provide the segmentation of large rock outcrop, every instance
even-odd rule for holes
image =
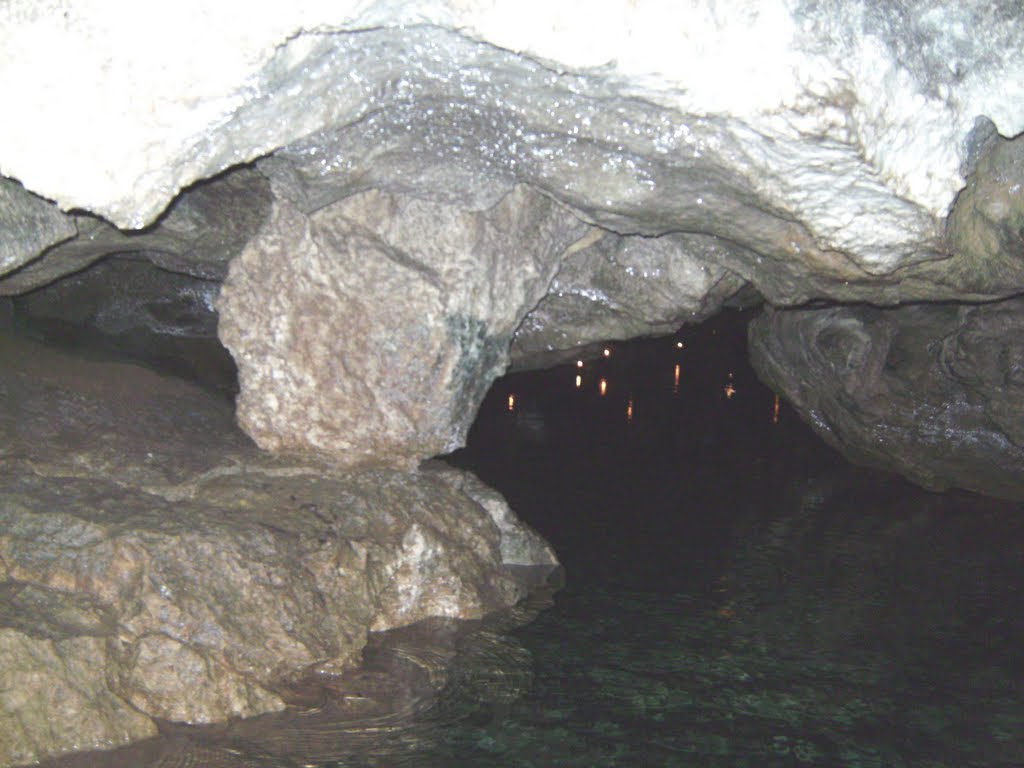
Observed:
[[[115,745],[155,733],[152,718],[190,722],[214,722],[283,708],[282,685],[311,673],[337,673],[358,664],[368,631],[403,626],[430,616],[475,618],[520,599],[527,587],[506,566],[556,564],[550,548],[511,514],[498,495],[455,470],[342,472],[307,457],[273,458],[260,452],[233,426],[230,405],[192,386],[130,365],[84,361],[0,336],[0,550],[0,764],[18,764],[68,750]]]
[[[1024,291],[1024,262],[1014,256],[1019,238],[1019,134],[1024,128],[1024,14],[1018,6],[926,0],[909,7],[898,3],[600,3],[580,24],[575,5],[420,1],[382,4],[300,2],[258,10],[198,0],[142,18],[101,3],[65,5],[14,0],[2,10],[0,84],[14,119],[0,125],[0,172],[24,185],[4,187],[13,205],[1,269],[13,270],[0,292],[20,293],[98,256],[132,248],[199,276],[222,276],[225,259],[241,251],[223,303],[223,336],[242,367],[241,421],[262,446],[325,450],[346,461],[408,462],[457,445],[482,391],[504,364],[513,331],[520,365],[538,364],[601,338],[663,332],[673,323],[710,314],[741,291],[739,304],[760,297],[779,307],[819,300],[897,305],[914,301],[992,301]],[[226,212],[251,211],[249,218],[184,218],[208,230],[225,229],[213,253],[203,254],[175,212],[158,217],[183,189],[179,210],[204,193]],[[76,56],[73,69],[32,54],[45,49]],[[123,228],[152,227],[130,236],[80,215],[87,210]],[[50,198],[74,217],[50,211],[44,226],[38,196]],[[530,271],[521,281],[508,254],[520,252]],[[192,184],[253,160],[206,187]],[[481,229],[458,240],[445,227]],[[571,216],[602,229],[584,235]]]
[[[917,305],[891,309],[864,307],[769,311],[750,325],[751,359],[760,376],[789,400],[820,435],[854,462],[894,470],[931,489],[962,488],[1014,499],[1024,498],[1024,300],[1017,299],[978,306]]]
[[[487,211],[465,211],[427,201],[371,191],[353,195],[308,215],[280,200],[268,224],[233,263],[219,301],[221,338],[238,361],[241,387],[237,405],[240,425],[265,449],[323,451],[351,462],[370,461],[415,465],[420,459],[459,448],[488,387],[507,368],[510,339],[525,315],[545,293],[563,254],[587,229],[578,219],[549,199],[520,186]]]

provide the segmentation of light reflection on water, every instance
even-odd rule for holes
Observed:
[[[124,766],[502,766],[720,766],[1009,767],[1024,763],[1024,507],[961,494],[931,495],[890,476],[848,466],[797,421],[758,383],[745,362],[742,329],[726,325],[687,337],[684,354],[673,340],[616,346],[614,355],[561,369],[512,376],[495,384],[470,435],[470,448],[450,457],[505,493],[514,509],[552,541],[565,566],[565,587],[467,628],[450,621],[428,622],[371,649],[368,667],[328,690],[309,692],[305,708],[203,732],[175,729],[147,746],[154,753]],[[449,669],[440,693],[427,682]],[[568,370],[584,377],[585,387],[572,386]],[[723,393],[723,381],[736,384],[734,398]],[[115,763],[88,763],[60,762],[61,768]]]

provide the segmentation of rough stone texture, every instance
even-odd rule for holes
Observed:
[[[50,343],[120,359],[144,360],[150,367],[195,381],[214,390],[233,395],[237,390],[237,372],[231,357],[217,339],[217,318],[214,305],[221,283],[158,268],[145,258],[117,257],[102,260],[81,271],[12,300],[13,315],[22,333]]]
[[[986,115],[1004,137],[1024,131],[1024,25],[1019,5],[933,0],[913,4],[699,2],[674,6],[618,0],[589,9],[581,26],[576,5],[546,2],[524,12],[516,2],[326,3],[310,0],[259,9],[197,0],[142,17],[94,1],[74,6],[18,0],[5,5],[0,43],[7,52],[0,73],[8,110],[20,117],[0,128],[0,171],[66,207],[89,209],[124,227],[150,223],[182,187],[285,145],[297,179],[312,186],[311,205],[374,185],[394,191],[493,202],[516,181],[532,183],[616,231],[655,234],[681,229],[725,237],[780,263],[798,254],[816,280],[769,297],[775,302],[800,302],[823,290],[836,298],[909,265],[943,257],[941,223],[961,186],[976,117]],[[38,59],[39,50],[68,52],[76,67]]]
[[[674,333],[682,324],[700,322],[718,310],[746,284],[740,277],[716,265],[716,254],[731,248],[724,240],[702,235],[668,235],[656,238],[634,236],[623,237],[594,230],[600,239],[566,258],[548,293],[517,329],[511,351],[514,365],[520,368],[560,359],[559,353],[602,341]]]
[[[515,354],[524,365],[597,337],[657,333],[679,320],[711,312],[743,284],[777,307],[820,300],[890,305],[921,301],[996,301],[1024,292],[1020,257],[1020,138],[1024,130],[1024,8],[1018,2],[603,2],[587,9],[585,25],[576,4],[439,0],[394,3],[299,1],[254,9],[234,2],[189,1],[139,15],[98,1],[11,0],[0,9],[0,90],[14,119],[0,124],[0,172],[60,205],[136,228],[157,224],[133,237],[78,215],[79,229],[89,228],[0,283],[0,293],[20,293],[103,255],[136,247],[159,265],[217,279],[272,205],[275,217],[237,263],[223,332],[242,368],[241,421],[263,447],[311,447],[355,460],[386,455],[401,464],[459,444],[481,392],[506,361],[505,346],[518,321],[543,298],[521,331]],[[486,225],[504,232],[506,256],[483,251],[498,245],[446,233],[428,256],[405,243],[438,239],[442,225],[508,207],[525,186],[615,234],[561,266],[550,254],[555,241],[525,215]],[[538,280],[486,274],[506,257],[510,242],[533,259]],[[344,210],[378,201],[363,232],[334,221]],[[160,214],[181,190],[195,182],[255,160],[255,165],[190,190],[162,221]],[[400,244],[415,209],[431,220]],[[220,224],[222,210],[252,211],[238,226]],[[545,298],[541,282],[563,268],[560,285]]]
[[[266,178],[250,168],[241,168],[222,175],[216,179],[195,185],[178,198],[158,223],[142,232],[121,232],[102,220],[90,216],[65,217],[50,203],[47,213],[73,221],[72,237],[47,250],[36,260],[0,281],[0,296],[21,294],[80,270],[105,256],[113,254],[130,254],[143,257],[164,269],[208,280],[222,280],[226,273],[228,261],[236,256],[269,215],[272,195]]]
[[[26,761],[72,749],[112,745],[153,733],[148,716],[188,722],[209,722],[282,708],[278,685],[311,672],[337,672],[357,662],[369,630],[402,626],[432,615],[473,618],[519,599],[525,587],[503,563],[504,536],[544,556],[538,564],[551,566],[551,554],[536,534],[474,501],[451,475],[383,471],[347,473],[309,459],[267,457],[233,427],[230,406],[189,385],[130,365],[84,361],[0,336],[0,642],[5,661],[0,670],[0,764]],[[74,717],[61,718],[62,707],[77,708]],[[54,691],[68,692],[58,703]]]
[[[987,143],[965,189],[961,193],[948,220],[948,236],[958,269],[949,270],[951,281],[970,294],[985,296],[1019,286],[1024,269],[1024,135],[1010,141],[993,136]],[[976,269],[977,264],[985,264],[985,269]]]
[[[77,233],[73,218],[62,213],[52,204],[25,191],[20,184],[0,177],[0,276],[13,270],[34,259],[47,247],[73,236]]]
[[[553,201],[520,186],[487,211],[474,211],[376,192],[358,193],[307,216],[286,202],[278,202],[268,224],[233,263],[219,300],[220,336],[238,363],[242,391],[237,402],[239,424],[261,447],[273,450],[301,449],[327,452],[348,463],[379,462],[409,466],[424,458],[459,448],[490,382],[506,369],[512,332],[547,289],[562,255],[585,230],[584,225]]]
[[[87,633],[59,629],[53,638],[40,636],[38,627],[24,633],[10,628],[0,629],[0,705],[3,727],[0,731],[0,760],[5,765],[17,765],[34,762],[43,756],[67,751],[103,747],[156,735],[157,730],[152,720],[134,709],[108,689],[103,666],[95,662],[107,656],[109,639]]]
[[[428,463],[431,469],[486,509],[501,531],[501,558],[505,564],[528,566],[545,565],[558,566],[558,560],[554,550],[542,537],[517,518],[502,495],[470,473],[451,469],[448,465]]]
[[[770,311],[750,325],[751,359],[761,378],[792,402],[805,420],[825,439],[855,462],[894,470],[930,489],[961,488],[1013,499],[1024,499],[1024,299],[977,306],[910,306],[888,310],[866,307]]]

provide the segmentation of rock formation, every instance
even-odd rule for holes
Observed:
[[[355,194],[308,215],[280,200],[269,222],[233,264],[220,299],[220,336],[239,364],[242,391],[238,400],[239,423],[264,449],[317,449],[352,462],[373,461],[414,465],[421,459],[459,448],[489,385],[507,366],[511,334],[545,292],[564,252],[585,232],[584,224],[551,200],[520,186],[488,210],[477,212],[374,191]]]
[[[2,484],[0,500],[0,764],[22,763],[70,749],[113,745],[155,733],[152,718],[202,723],[282,709],[281,686],[306,674],[339,672],[357,663],[368,632],[403,626],[430,616],[474,618],[520,599],[526,588],[505,566],[556,564],[548,545],[512,515],[499,495],[454,469],[430,469],[411,474],[382,470],[345,473],[307,457],[275,458],[260,452],[233,426],[230,405],[182,381],[161,377],[134,365],[85,361],[0,336],[0,420]]]
[[[485,390],[507,366],[542,366],[604,339],[663,333],[732,305],[773,307],[753,331],[754,356],[764,375],[852,459],[892,467],[933,488],[959,487],[1020,498],[1022,417],[1016,403],[1024,264],[1024,10],[1017,4],[923,0],[919,2],[601,2],[581,13],[576,4],[427,0],[377,4],[296,0],[283,7],[193,0],[136,10],[99,2],[11,0],[0,7],[0,87],[7,116],[0,129],[0,324],[32,316],[145,341],[208,334],[214,320],[239,369],[238,422],[261,447],[307,458],[268,458],[233,437],[215,438],[192,461],[100,433],[60,458],[32,458],[18,435],[39,428],[50,446],[65,433],[39,405],[5,421],[2,513],[26,527],[59,477],[68,488],[66,525],[92,541],[128,548],[149,564],[173,536],[173,510],[201,520],[189,556],[199,559],[225,513],[239,519],[235,552],[266,550],[272,563],[298,556],[295,541],[343,536],[332,516],[292,509],[294,529],[271,533],[245,504],[285,504],[288,480],[349,498],[378,497],[368,521],[399,505],[434,522],[398,516],[400,534],[369,527],[382,564],[447,548],[440,502],[479,516],[464,481],[396,471],[459,445]],[[56,578],[11,554],[4,605],[35,606],[46,645],[29,661],[23,627],[3,611],[7,645],[27,671],[88,651],[105,659],[79,691],[110,690],[96,708],[115,717],[125,701],[153,713],[167,700],[124,669],[110,622],[129,628],[133,659],[202,658],[219,693],[197,709],[215,718],[273,706],[268,659],[256,659],[224,629],[214,650],[147,624],[131,624],[83,561]],[[403,620],[437,611],[478,612],[513,595],[501,578],[489,592],[497,540],[491,528],[468,561],[446,553],[429,568],[391,573],[407,586],[429,577],[460,585],[453,603],[433,603],[423,591],[380,591],[359,610],[363,629],[387,624],[410,599]],[[348,654],[329,628],[273,652],[294,667]],[[145,438],[172,443],[193,427],[228,433],[224,415],[176,423],[154,412]],[[136,607],[155,600],[169,626],[181,608],[129,567],[124,584]],[[85,392],[60,401],[98,420],[109,410]],[[136,508],[130,532],[94,515],[119,515],[105,497]],[[267,586],[289,569],[256,571],[239,557],[236,572]],[[62,290],[85,286],[94,303],[63,308]],[[59,737],[26,734],[26,755]]]
[[[1016,329],[1024,328],[1024,300],[1015,300],[975,306],[913,305],[899,308],[843,307],[828,309],[769,311],[750,325],[752,361],[763,379],[787,397],[822,437],[854,462],[895,470],[928,488],[943,490],[955,487],[1024,500],[1024,343]]]

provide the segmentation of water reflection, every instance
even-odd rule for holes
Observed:
[[[485,624],[467,641],[447,642],[443,621],[420,645],[404,641],[368,652],[368,664],[349,688],[307,693],[308,704],[285,715],[184,735],[171,729],[147,759],[60,763],[60,768],[92,766],[387,766],[504,768],[508,766],[766,768],[992,768],[1024,765],[1024,580],[1024,506],[959,494],[931,495],[890,476],[848,466],[795,418],[778,419],[779,401],[745,366],[742,328],[688,337],[687,376],[670,388],[666,372],[677,354],[674,340],[618,346],[614,357],[587,364],[614,386],[577,390],[568,384],[567,368],[517,375],[497,384],[470,433],[468,449],[450,458],[502,491],[516,511],[553,543],[566,567],[566,585],[529,624]],[[453,661],[441,688],[417,685]],[[723,398],[722,381],[736,381],[743,397]],[[506,411],[512,391],[517,403],[513,417]],[[632,401],[632,422],[621,417]]]
[[[568,583],[552,608],[515,634],[535,659],[534,684],[502,720],[450,733],[448,755],[463,755],[454,765],[664,766],[985,767],[1024,765],[1024,557],[1024,507],[960,494],[932,495],[891,476],[850,467],[795,419],[779,419],[780,400],[757,382],[743,360],[742,334],[723,330],[688,340],[687,376],[670,387],[665,374],[677,342],[623,347],[600,373],[612,384],[604,399],[636,406],[631,423],[618,408],[602,408],[598,392],[562,400],[565,378],[548,387],[543,371],[518,383],[547,415],[547,441],[528,445],[501,433],[484,414],[470,435],[470,449],[453,459],[507,494],[514,508],[553,542],[566,566]],[[722,397],[723,380],[743,397]]]

